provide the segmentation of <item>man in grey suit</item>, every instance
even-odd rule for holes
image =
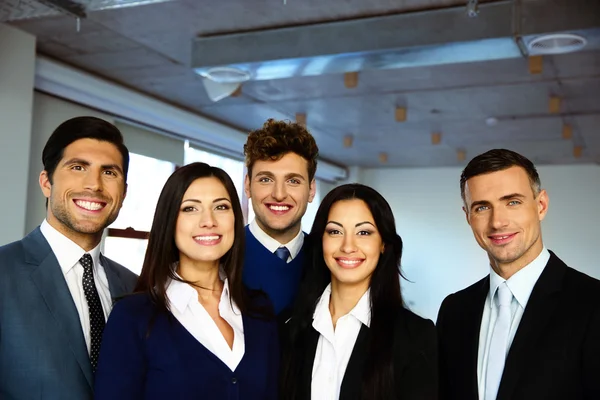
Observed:
[[[104,120],[91,117],[77,117],[64,122],[53,132],[41,154],[44,168],[39,177],[40,188],[47,199],[47,215],[41,225],[19,241],[0,247],[0,399],[6,400],[47,399],[74,400],[91,399],[93,391],[93,378],[103,329],[114,299],[133,291],[137,276],[123,267],[100,254],[100,244],[103,230],[115,220],[125,198],[129,153],[117,128]]]

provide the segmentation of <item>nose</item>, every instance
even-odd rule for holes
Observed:
[[[99,171],[90,170],[86,175],[84,179],[85,179],[84,184],[84,188],[96,192],[100,192],[103,190],[101,174],[103,172]]]
[[[354,252],[357,251],[355,243],[355,240],[354,235],[349,234],[351,235],[344,235],[342,245],[340,250],[344,253],[349,254]]]
[[[287,196],[287,190],[285,182],[281,182],[279,183],[275,183],[273,186],[272,195],[273,199],[279,202],[284,200]]]
[[[491,223],[492,227],[496,230],[499,230],[507,226],[509,223],[507,212],[508,211],[501,207],[499,208],[495,208],[492,210]]]
[[[216,226],[216,220],[212,211],[213,210],[205,210],[201,213],[200,217],[199,226],[203,228],[211,228]]]

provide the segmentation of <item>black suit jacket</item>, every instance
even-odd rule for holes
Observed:
[[[531,294],[508,354],[497,398],[499,400],[557,400],[600,399],[600,282],[565,265],[554,253],[550,252],[551,256]],[[475,284],[446,298],[440,308],[437,324],[439,345],[440,395],[442,399],[478,400],[477,364],[480,328],[484,304],[489,291],[489,276]]]
[[[394,329],[394,342],[390,349],[393,353],[394,384],[396,393],[385,399],[420,400],[437,400],[437,365],[436,332],[432,321],[424,319],[403,308],[395,321],[391,321],[389,329]],[[340,400],[357,400],[361,398],[362,378],[365,365],[369,335],[369,329],[364,324],[360,331],[355,344],[341,385]],[[300,399],[310,399],[313,364],[319,337],[319,333],[311,327],[309,332],[305,337],[306,342],[304,347],[307,351],[305,355],[299,378],[300,382]]]

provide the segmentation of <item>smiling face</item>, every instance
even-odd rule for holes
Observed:
[[[377,265],[384,247],[382,238],[376,226],[372,214],[364,201],[356,199],[338,201],[332,206],[329,213],[328,220],[323,237],[323,254],[325,262],[331,273],[332,286],[343,285],[363,286],[365,291],[369,286],[371,277]]]
[[[309,202],[313,200],[316,188],[314,179],[309,182],[308,167],[308,162],[300,156],[294,153],[288,153],[276,161],[256,161],[252,167],[252,176],[247,176],[245,182],[245,193],[251,199],[256,221],[260,228],[270,236],[282,244],[287,243],[297,235],[301,227],[301,219],[305,213]]]
[[[66,147],[51,179],[46,171],[41,172],[39,182],[44,196],[48,198],[47,220],[49,224],[86,250],[93,248],[100,242],[102,231],[116,219],[125,197],[126,185],[123,170],[123,158],[117,147],[110,143],[91,139],[79,139]]]
[[[181,203],[175,231],[175,242],[180,254],[180,269],[185,269],[193,265],[205,268],[217,268],[220,260],[233,246],[235,233],[234,226],[235,219],[230,197],[225,187],[218,178],[211,177],[197,179],[189,186],[184,195]]]
[[[536,195],[533,190],[527,174],[522,167],[512,167],[504,170],[475,176],[467,180],[465,187],[465,205],[464,210],[469,224],[478,243],[488,254],[495,270],[506,279],[523,267],[527,265],[539,255],[543,247],[541,232],[541,222],[545,217],[548,206],[548,196],[544,189]]]

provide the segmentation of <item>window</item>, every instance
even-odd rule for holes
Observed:
[[[175,167],[173,163],[133,153],[130,153],[130,162],[128,176],[128,185],[127,194],[117,220],[109,226],[108,235],[105,240],[103,253],[111,259],[125,266],[136,274],[140,273],[144,258],[147,245],[146,237],[151,227],[158,199],[164,185],[169,176],[173,173]]]

